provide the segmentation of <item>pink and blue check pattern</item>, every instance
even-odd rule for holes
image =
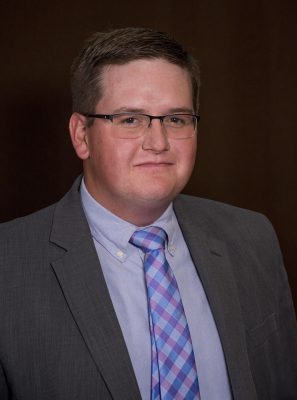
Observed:
[[[144,229],[135,231],[131,238],[130,242],[142,250],[145,254],[144,265],[150,315],[150,324],[152,348],[152,381],[151,400],[200,400],[198,379],[190,334],[176,280],[170,267],[165,257],[165,245],[167,238],[166,232],[162,228],[151,226]]]

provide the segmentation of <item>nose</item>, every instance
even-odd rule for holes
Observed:
[[[162,121],[159,119],[151,120],[150,124],[147,128],[143,138],[143,142],[142,146],[143,150],[151,151],[155,153],[160,153],[169,150],[170,146],[165,128]]]

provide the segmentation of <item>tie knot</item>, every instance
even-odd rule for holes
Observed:
[[[150,251],[165,248],[165,243],[167,238],[167,234],[162,228],[155,226],[151,226],[144,229],[136,230],[131,237],[129,241],[134,245],[139,248],[140,248],[146,253]]]

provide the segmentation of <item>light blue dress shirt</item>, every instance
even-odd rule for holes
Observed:
[[[138,227],[123,220],[113,214],[103,207],[90,196],[83,181],[81,187],[81,196],[83,207],[92,235],[103,272],[132,363],[141,394],[143,400],[150,400],[151,368],[151,347],[147,299],[143,265],[143,256],[142,251],[129,243],[130,236]],[[167,233],[168,241],[166,252],[166,257],[173,271],[177,281],[190,331],[197,368],[201,396],[201,400],[228,400],[232,398],[221,344],[217,330],[206,296],[185,242],[171,204],[161,217],[151,225],[162,227]]]

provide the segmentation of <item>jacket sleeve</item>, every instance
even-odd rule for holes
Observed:
[[[8,387],[6,379],[1,363],[0,364],[0,399],[3,400],[9,400],[9,394]]]
[[[283,385],[283,393],[279,393],[282,397],[284,392],[287,389],[287,399],[297,399],[297,326],[294,308],[286,272],[282,265],[279,271],[279,308],[278,312],[280,332],[279,330],[280,339],[283,345],[283,348],[281,364],[283,366],[281,379],[282,378],[283,382],[279,382]]]
[[[297,399],[297,323],[290,289],[288,279],[278,241],[274,230],[268,221],[263,227],[265,230],[265,236],[268,240],[263,239],[259,241],[259,246],[264,250],[263,255],[266,259],[265,268],[271,267],[269,270],[265,269],[265,284],[267,281],[271,291],[271,301],[267,297],[261,307],[268,305],[269,301],[275,305],[274,311],[274,315],[276,322],[276,330],[258,350],[258,365],[254,365],[254,370],[258,373],[255,380],[264,375],[260,368],[260,360],[266,357],[267,369],[271,371],[266,374],[266,380],[258,381],[258,386],[261,387],[262,398],[266,398],[264,392],[268,393],[268,387],[272,388],[268,399]]]

